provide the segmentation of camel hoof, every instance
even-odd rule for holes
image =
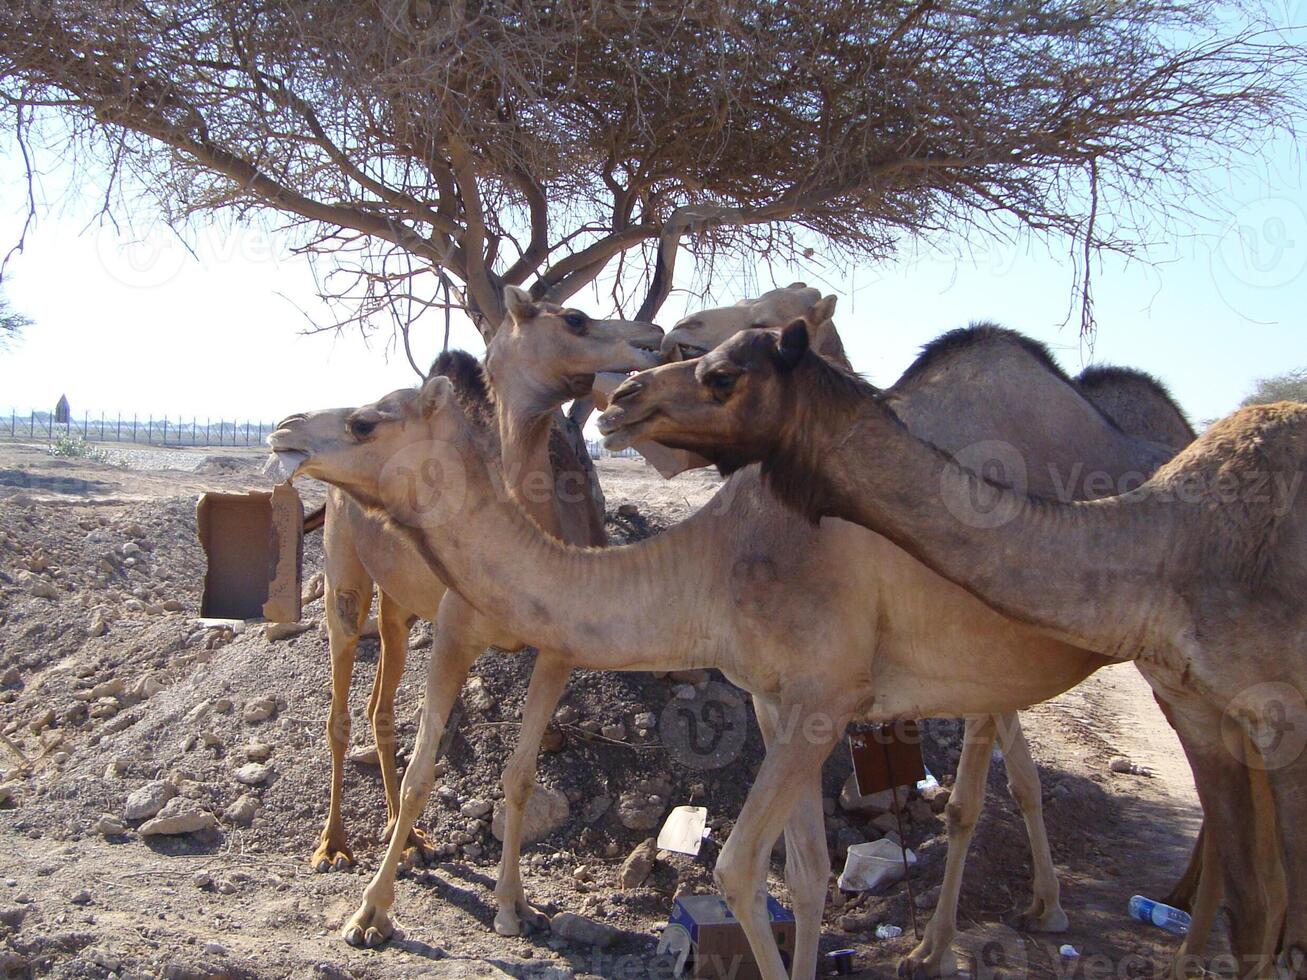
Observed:
[[[394,936],[396,931],[386,912],[377,906],[371,906],[365,903],[346,924],[342,931],[342,936],[349,945],[357,947],[374,948],[381,945]]]
[[[958,965],[956,956],[951,949],[937,957],[932,954],[922,954],[914,951],[898,963],[898,976],[904,980],[934,980],[938,978],[954,976],[958,973]]]
[[[1003,923],[1020,932],[1062,933],[1069,929],[1069,920],[1063,909],[1059,906],[1047,911],[1041,911],[1033,907],[1022,912],[1013,912],[1003,917]]]
[[[508,937],[522,935],[523,930],[522,924],[516,913],[511,910],[503,909],[495,915],[493,927],[496,934]]]
[[[314,853],[310,859],[310,864],[317,873],[324,873],[334,870],[345,870],[353,866],[355,862],[352,852],[343,845],[335,845],[323,843]]]
[[[524,900],[518,900],[512,908],[503,907],[497,914],[494,923],[495,932],[502,936],[512,936],[523,935],[530,931],[548,930],[550,925],[550,917]]]

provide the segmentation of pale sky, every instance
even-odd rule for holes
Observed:
[[[12,307],[35,321],[15,350],[0,354],[0,414],[50,408],[66,392],[76,415],[115,412],[273,421],[295,410],[363,403],[416,380],[401,352],[386,350],[390,327],[383,323],[370,346],[354,334],[305,336],[303,309],[325,320],[307,264],[265,229],[201,225],[189,237],[194,256],[146,213],[132,230],[92,221],[94,200],[74,199],[42,213],[23,254],[12,261],[3,287]],[[1227,213],[1191,226],[1191,234],[1149,248],[1146,262],[1107,261],[1093,270],[1099,330],[1092,359],[1146,368],[1166,381],[1195,421],[1232,411],[1256,378],[1307,365],[1307,207],[1302,150],[1285,141],[1248,163],[1246,174],[1210,176]],[[1010,246],[977,242],[960,261],[957,242],[944,242],[941,249],[915,254],[909,243],[896,259],[837,274],[818,266],[762,269],[715,279],[714,306],[799,278],[839,295],[836,319],[855,367],[883,386],[893,382],[921,345],[945,330],[979,319],[994,320],[1046,341],[1072,374],[1091,360],[1078,337],[1078,309],[1069,322],[1074,273],[1064,243]],[[0,157],[0,248],[16,241],[26,202],[20,167],[9,152]],[[435,317],[415,341],[417,359],[424,365],[439,351],[441,324]],[[701,303],[675,292],[657,318],[665,328]],[[455,325],[454,344],[481,353],[478,334],[465,321]],[[589,292],[572,301],[596,315],[609,313],[608,303]],[[695,273],[687,255],[678,271],[688,285]],[[46,196],[62,197],[53,177]]]

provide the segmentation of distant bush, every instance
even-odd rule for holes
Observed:
[[[1285,400],[1307,402],[1307,368],[1301,368],[1278,375],[1256,380],[1252,394],[1244,399],[1241,405],[1267,404]]]
[[[107,460],[107,455],[93,446],[81,435],[77,434],[65,433],[57,438],[50,446],[48,450],[50,455],[55,457],[88,459],[93,461],[102,462]]]

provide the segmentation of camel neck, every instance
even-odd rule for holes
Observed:
[[[605,548],[575,547],[549,536],[513,501],[496,494],[484,462],[470,439],[461,447],[466,479],[457,516],[423,526],[397,525],[415,544],[438,576],[511,634],[537,646],[571,655],[576,665],[598,669],[635,670],[722,666],[719,650],[692,624],[709,621],[715,588],[712,550],[694,544],[703,531],[681,526],[639,544]]]
[[[504,480],[508,490],[541,529],[561,540],[564,536],[562,522],[558,509],[553,468],[550,457],[549,444],[553,409],[529,411],[518,411],[502,406],[497,418],[499,429]]]
[[[1146,618],[1166,612],[1170,596],[1158,593],[1163,572],[1171,559],[1169,527],[1180,518],[1178,505],[1157,499],[1148,485],[1132,494],[1091,502],[1066,502],[1037,499],[985,481],[932,446],[911,435],[878,396],[866,396],[852,425],[825,442],[824,451],[807,455],[818,462],[814,480],[821,512],[858,523],[892,540],[930,568],[969,591],[1004,615],[1043,628],[1063,639],[1117,660],[1137,656],[1150,624]]]

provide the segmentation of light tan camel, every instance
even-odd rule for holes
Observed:
[[[593,320],[580,311],[530,301],[524,292],[509,289],[509,317],[487,347],[487,371],[494,396],[495,421],[507,483],[542,527],[574,544],[603,544],[602,505],[595,508],[586,473],[572,455],[568,440],[551,424],[558,408],[566,400],[588,393],[595,372],[633,370],[655,364],[662,331],[650,324],[617,320]],[[380,658],[368,707],[387,803],[389,828],[398,813],[399,783],[395,762],[394,699],[405,664],[410,629],[417,616],[434,621],[445,587],[404,537],[392,534],[334,487],[329,489],[325,510],[324,549],[325,604],[332,666],[332,699],[326,731],[333,759],[329,814],[310,864],[320,872],[353,864],[341,814],[343,768],[350,735],[349,690],[358,642],[371,605],[374,583],[379,593]],[[429,857],[430,849],[416,829],[408,834],[409,859]],[[433,369],[442,373],[455,367],[479,375],[481,369],[443,356]]]
[[[817,528],[784,519],[753,471],[739,474],[695,516],[652,541],[621,549],[577,552],[548,541],[513,506],[495,498],[479,430],[450,402],[450,385],[436,378],[419,392],[395,393],[372,406],[297,416],[273,434],[269,443],[305,473],[338,485],[372,513],[385,514],[393,473],[380,473],[388,461],[416,446],[430,446],[438,473],[459,473],[453,495],[434,485],[427,489],[440,520],[391,515],[439,573],[503,626],[567,657],[569,665],[605,669],[667,669],[716,666],[753,694],[769,754],[717,870],[723,892],[741,920],[768,979],[785,975],[755,895],[762,884],[766,857],[794,801],[800,806],[787,828],[787,876],[797,919],[796,976],[813,975],[829,868],[820,803],[819,766],[852,717],[888,719],[969,713],[1002,715],[1058,693],[1080,680],[1103,660],[1004,620],[876,535],[836,523]],[[978,388],[968,419],[968,437],[986,415],[1022,448],[1049,441],[1028,435],[1013,419],[1025,416],[1082,438],[1067,459],[1114,473],[1139,446],[1110,424],[1029,346],[1004,331],[982,330],[971,349],[959,343],[935,354],[966,366],[968,350],[1004,384],[1018,384],[1025,397],[1014,405]],[[447,688],[451,672],[438,663],[429,676],[422,728],[401,796],[400,830],[411,824],[430,791],[433,757],[455,692]],[[950,811],[949,882],[956,882],[982,797],[989,740],[968,747]],[[394,837],[386,859],[345,931],[348,939],[373,944],[392,933],[393,876],[402,850]],[[952,903],[941,899],[940,912],[912,962],[928,971],[943,972],[953,965],[947,942],[954,928]],[[554,700],[540,713],[532,682],[519,745],[536,745]],[[1050,860],[1029,913],[1034,926],[1057,904]],[[1038,785],[1014,787],[1032,832],[1039,805]],[[372,423],[366,443],[346,435],[358,417]],[[932,394],[928,371],[916,378],[923,398]],[[1048,852],[1039,843],[1033,848],[1037,866]],[[1064,439],[1050,451],[1067,454],[1071,440]]]
[[[1135,491],[1088,503],[1041,499],[981,477],[917,436],[897,416],[893,398],[808,351],[805,325],[800,320],[780,333],[747,331],[692,365],[670,365],[631,379],[616,391],[602,426],[618,439],[651,438],[716,459],[729,468],[760,460],[766,483],[780,498],[812,520],[831,514],[884,533],[941,574],[1013,620],[1114,660],[1134,660],[1167,705],[1193,767],[1210,841],[1203,857],[1217,859],[1232,916],[1231,937],[1241,974],[1269,975],[1280,934],[1290,977],[1307,978],[1307,844],[1298,832],[1307,810],[1307,658],[1307,615],[1300,600],[1307,583],[1307,504],[1298,493],[1307,468],[1307,406],[1288,403],[1245,410],[1216,425]],[[1269,782],[1278,835],[1260,833],[1256,795],[1249,792],[1249,766],[1259,767]]]

